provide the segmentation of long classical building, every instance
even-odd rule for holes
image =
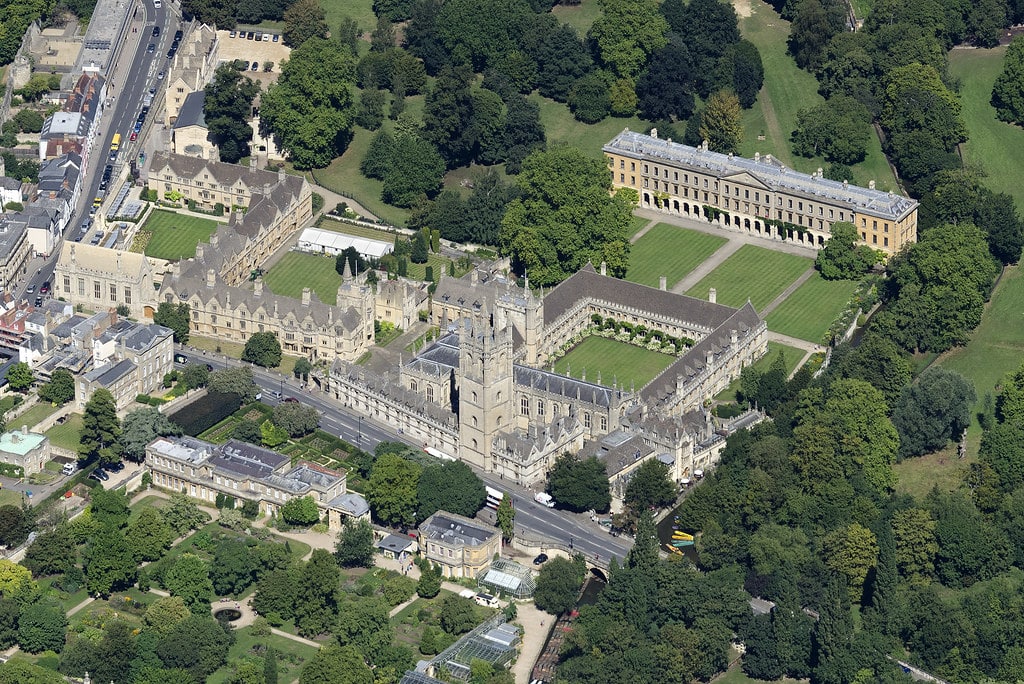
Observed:
[[[641,206],[708,221],[770,239],[785,240],[815,248],[824,247],[834,222],[846,222],[855,225],[862,243],[892,256],[917,239],[917,201],[892,193],[876,190],[873,181],[865,188],[824,178],[821,169],[810,175],[787,168],[770,155],[757,155],[752,159],[708,151],[706,143],[698,148],[658,138],[656,129],[647,135],[625,129],[604,147],[613,186],[631,188],[638,193]]]
[[[680,480],[708,462],[708,448],[721,449],[716,426],[704,410],[704,404],[767,351],[766,326],[749,302],[738,309],[612,278],[589,265],[541,298],[500,273],[476,271],[460,279],[442,279],[435,293],[432,315],[443,333],[436,342],[400,364],[396,374],[377,374],[355,364],[336,361],[328,377],[319,379],[336,400],[359,413],[390,424],[428,447],[529,487],[543,482],[554,459],[616,430],[639,436],[655,456],[672,461],[672,471]],[[689,339],[694,342],[661,374],[642,387],[625,387],[614,378],[579,379],[544,369],[558,349],[591,326],[595,314]]]

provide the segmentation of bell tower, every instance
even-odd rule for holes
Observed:
[[[507,325],[500,330],[496,328],[485,307],[480,313],[471,318],[463,319],[460,328],[459,409],[460,457],[488,472],[495,470],[491,452],[494,437],[500,432],[511,428],[513,392],[513,357],[511,327]]]

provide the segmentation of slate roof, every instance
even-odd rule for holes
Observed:
[[[175,122],[173,128],[178,129],[193,125],[205,128],[207,127],[204,114],[205,90],[198,90],[187,95],[178,114]]]
[[[919,205],[916,201],[896,194],[865,188],[795,171],[766,158],[758,160],[728,155],[665,140],[625,129],[602,149],[606,152],[657,163],[667,162],[676,167],[689,169],[723,179],[740,174],[749,175],[772,191],[783,192],[815,201],[824,201],[844,206],[853,211],[898,221],[906,216]]]
[[[478,546],[485,543],[497,534],[497,529],[487,529],[468,519],[461,516],[439,511],[423,522],[419,528],[420,535],[429,539],[443,542],[451,545],[460,544],[466,546]]]
[[[339,509],[348,515],[354,517],[361,517],[369,513],[369,506],[365,499],[358,493],[349,492],[338,496],[327,503],[329,507]]]
[[[6,219],[0,220],[0,258],[5,260],[9,258],[16,245],[22,239],[27,228],[27,223],[22,221]]]
[[[616,306],[640,309],[652,315],[669,317],[681,322],[713,329],[719,326],[735,312],[734,308],[700,299],[678,294],[599,274],[589,262],[585,267],[556,286],[544,299],[544,325],[551,325],[581,300],[588,298],[608,302]]]
[[[137,352],[143,352],[173,333],[171,329],[155,324],[146,325],[124,319],[120,319],[104,331],[99,340],[104,341],[116,341],[125,347]]]
[[[240,476],[259,478],[265,478],[269,476],[278,468],[290,460],[288,456],[254,445],[232,439],[225,443],[214,452],[209,459],[209,463],[218,471]]]
[[[130,360],[126,359],[109,365],[109,363],[94,369],[85,374],[86,379],[91,382],[96,382],[102,386],[108,387],[128,374],[134,371],[136,367],[135,363]]]

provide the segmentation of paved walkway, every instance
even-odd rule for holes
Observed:
[[[769,314],[791,295],[797,288],[811,278],[814,274],[816,269],[812,266],[802,274],[788,287],[762,310],[759,314],[762,319],[766,318]]]
[[[694,286],[743,246],[744,242],[732,239],[728,241],[671,288],[672,293],[683,294]]]
[[[741,230],[701,221],[670,213],[638,208],[634,210],[634,215],[657,222],[665,223],[722,237],[731,240],[737,240],[744,244],[750,244],[773,250],[812,258],[816,257],[817,252],[814,248],[803,246],[793,242],[760,237],[755,234]]]
[[[826,350],[823,346],[804,340],[774,332],[768,331],[768,340],[776,342],[801,349],[805,351],[809,354]]]
[[[635,234],[630,240],[631,244],[635,244],[641,238],[649,232],[653,227],[657,225],[658,221],[652,218],[648,223]]]

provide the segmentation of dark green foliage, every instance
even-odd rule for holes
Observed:
[[[648,68],[638,79],[636,89],[640,111],[644,118],[650,120],[670,119],[679,120],[687,119],[692,115],[694,108],[693,58],[682,38],[675,34],[671,34],[667,44],[652,56]]]
[[[676,497],[676,487],[670,478],[667,466],[656,459],[651,458],[640,465],[627,485],[624,497],[625,503],[634,511],[639,511],[667,506],[674,502]]]
[[[851,223],[834,222],[830,231],[829,239],[824,248],[818,252],[815,265],[825,280],[845,279],[854,280],[862,278],[878,259],[877,253],[868,246],[857,244],[858,237],[856,229]]]
[[[469,631],[476,625],[476,618],[473,600],[453,594],[445,597],[441,603],[440,623],[445,632],[457,636]]]
[[[575,606],[577,598],[582,587],[586,572],[586,567],[582,562],[578,562],[559,557],[549,561],[542,567],[536,582],[536,590],[534,596],[535,603],[538,608],[551,614],[557,616],[569,611]]]
[[[312,38],[326,39],[329,32],[325,19],[325,12],[318,0],[293,0],[283,14],[284,26],[282,33],[283,42],[290,47],[297,48]]]
[[[312,496],[307,496],[303,497],[294,497],[288,500],[281,508],[280,512],[283,519],[289,524],[307,526],[314,524],[319,521],[319,511]]]
[[[420,566],[421,574],[417,584],[416,592],[419,597],[428,599],[436,597],[440,593],[442,578],[440,566],[435,566],[428,560],[424,559]]]
[[[526,51],[537,64],[537,83],[541,95],[564,103],[573,85],[593,68],[591,57],[575,31],[571,26],[550,20],[555,18],[549,14],[541,14],[537,20],[540,25],[534,30],[528,31],[524,37],[527,42]]]
[[[125,416],[120,437],[124,457],[140,464],[145,458],[145,447],[159,436],[182,435],[181,427],[172,422],[162,413],[158,409],[149,407],[135,410]],[[205,365],[201,370],[206,371]]]
[[[120,422],[117,417],[113,396],[104,388],[95,391],[86,404],[85,408],[78,452],[80,461],[91,462],[98,459],[102,464],[120,462],[121,446],[119,439],[121,432]]]
[[[427,96],[423,112],[424,136],[438,151],[450,167],[460,166],[468,160],[474,144],[471,122],[473,118],[473,100],[469,87],[470,73],[465,69],[447,68],[439,74],[434,86]]]
[[[819,609],[820,616],[813,633],[814,680],[826,684],[838,684],[851,681],[858,666],[851,651],[853,635],[853,626],[846,589],[842,580],[835,575],[828,584],[823,602]]]
[[[1002,71],[997,78],[993,87],[991,98],[991,104],[996,109],[997,115],[1000,120],[1021,125],[1024,121],[1024,39],[1017,38],[1012,41],[1005,54]]]
[[[38,391],[40,399],[56,404],[62,405],[74,398],[75,387],[74,382],[74,378],[68,369],[59,368],[54,370],[49,381],[41,386]]]
[[[327,550],[315,549],[307,562],[297,571],[292,595],[295,601],[293,610],[296,626],[300,634],[307,637],[312,637],[329,632],[338,612],[340,570],[332,555]]]
[[[340,610],[334,632],[340,646],[351,646],[357,648],[367,662],[376,663],[390,647],[394,634],[388,616],[388,606],[378,597],[346,603]]]
[[[844,30],[845,6],[840,3],[827,0],[800,0],[796,7],[788,43],[790,53],[800,67],[813,71],[819,68],[824,58],[825,48],[832,36]]]
[[[568,453],[558,458],[548,474],[548,491],[561,507],[576,512],[592,510],[602,513],[607,511],[611,502],[608,477],[603,464],[595,457],[580,459]]]
[[[824,156],[825,161],[849,165],[857,163],[865,159],[868,140],[871,133],[869,126],[871,118],[865,107],[851,97],[837,96],[809,110],[801,110],[798,114],[798,129],[792,134],[793,152],[804,157]]]
[[[290,54],[280,76],[261,99],[261,118],[263,125],[276,134],[282,148],[288,152],[296,168],[303,169],[324,167],[344,150],[349,140],[354,116],[354,105],[350,88],[355,76],[354,56],[337,42],[319,38],[310,38]]]
[[[902,256],[891,263],[891,290],[889,308],[875,319],[880,331],[908,350],[943,351],[957,345],[965,344],[971,331],[979,324],[984,303],[998,269],[990,254],[984,234],[971,224],[957,226],[945,225],[931,229]]]
[[[476,474],[462,461],[436,463],[423,469],[419,476],[417,487],[417,498],[418,502],[417,517],[421,521],[440,510],[471,518],[482,508],[486,499],[484,484]]]
[[[375,553],[373,531],[368,521],[347,519],[338,540],[335,552],[335,557],[340,566],[346,568],[359,567],[373,567]]]
[[[986,520],[971,500],[961,493],[939,495],[932,493],[933,514],[937,521],[935,533],[939,548],[936,558],[936,572],[941,582],[952,587],[963,587],[997,576],[1008,568],[1011,560],[1011,549],[1005,534]]]
[[[211,372],[209,376],[208,387],[211,392],[236,396],[240,402],[248,402],[253,401],[258,389],[253,378],[253,372],[251,367],[243,366],[229,367]]]
[[[26,539],[31,530],[32,522],[26,515],[26,511],[19,507],[11,504],[0,506],[0,544],[10,548],[16,547]]]
[[[384,92],[380,90],[374,89],[372,90],[364,90],[361,95],[358,108],[355,117],[355,123],[360,126],[369,130],[377,130],[382,124],[384,117],[384,107],[385,99]]]
[[[35,602],[24,606],[18,620],[18,643],[21,649],[29,653],[39,653],[47,650],[59,652],[63,649],[68,621],[64,609],[55,601],[48,599],[40,599]]]
[[[281,347],[274,332],[257,332],[252,334],[246,342],[241,359],[268,368],[273,368],[280,365],[282,356]]]
[[[839,347],[833,357],[833,371],[837,377],[858,379],[866,381],[883,393],[888,406],[896,406],[903,390],[912,380],[911,366],[903,351],[893,342],[874,332],[868,332],[861,340],[860,344],[855,348]]]
[[[206,365],[201,363],[189,362],[181,372],[181,381],[190,389],[205,387],[209,381],[210,372]]]
[[[320,413],[316,408],[296,402],[283,402],[274,407],[272,421],[274,425],[284,429],[293,438],[301,437],[314,431],[319,426],[320,418]]]
[[[403,133],[394,138],[382,131],[374,140],[361,167],[365,175],[373,177],[379,173],[384,182],[381,196],[384,201],[395,206],[410,207],[425,198],[433,197],[440,190],[446,163],[431,143],[414,134]],[[382,142],[391,142],[389,151],[378,157]]]
[[[900,453],[902,457],[915,456],[941,449],[952,439],[958,439],[971,422],[971,409],[976,399],[974,387],[958,373],[937,366],[928,368],[918,378],[916,382],[905,389],[893,412],[893,422],[900,434]]]
[[[329,644],[318,651],[315,657],[304,665],[299,680],[300,684],[372,684],[374,680],[374,675],[365,663],[363,655],[354,647],[340,647],[333,644]]]
[[[568,104],[575,117],[581,122],[590,124],[599,122],[609,115],[611,107],[609,88],[606,75],[601,72],[591,72],[576,82],[572,87],[568,95]]]
[[[197,614],[189,617],[175,625],[156,645],[156,654],[165,667],[187,670],[197,681],[205,681],[206,677],[220,667],[226,662],[228,649],[235,639],[229,628],[223,627],[208,614],[202,615]]]
[[[216,69],[213,80],[205,87],[204,116],[211,140],[217,145],[222,162],[236,163],[243,157],[250,156],[249,143],[253,134],[248,122],[252,112],[252,104],[260,89],[258,84],[246,76],[232,63],[225,63]],[[175,328],[177,341],[179,331]]]
[[[178,344],[184,344],[188,343],[191,320],[190,306],[184,302],[176,304],[168,302],[161,302],[153,316],[154,323],[170,328],[174,334],[174,342]]]
[[[37,577],[61,574],[68,571],[74,564],[77,558],[77,549],[65,525],[61,525],[51,531],[40,534],[27,550],[23,564]]]
[[[764,78],[764,70],[760,54],[756,46],[748,40],[741,40],[727,48],[722,59],[723,80],[731,79],[733,89],[736,93],[743,108],[748,108],[752,107],[763,84]]]

